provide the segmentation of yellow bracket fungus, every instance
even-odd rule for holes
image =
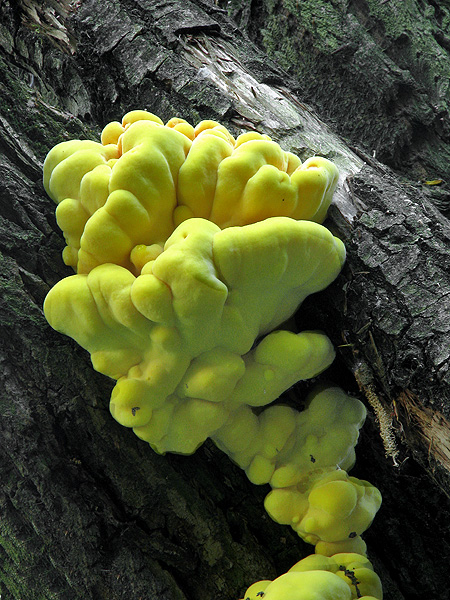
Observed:
[[[257,582],[248,588],[242,600],[383,600],[381,581],[373,570],[373,566],[366,557],[355,553],[340,553],[329,557],[317,554],[309,556],[295,564],[288,572],[273,581],[267,580]]]
[[[332,363],[335,351],[326,335],[317,331],[276,331],[309,295],[327,287],[338,276],[345,259],[345,246],[322,225],[338,179],[337,167],[321,156],[302,162],[261,133],[245,133],[235,138],[216,121],[203,121],[194,127],[179,117],[165,123],[147,111],[133,111],[104,128],[100,142],[78,141],[63,142],[50,151],[44,165],[44,187],[57,205],[56,216],[67,243],[62,258],[78,273],[57,283],[45,299],[44,312],[51,327],[73,338],[90,353],[94,369],[117,380],[109,406],[116,421],[131,429],[157,452],[193,453],[209,436],[257,484],[270,484],[272,489],[264,502],[269,515],[278,522],[288,524],[306,541],[316,545],[316,562],[298,563],[291,571],[272,582],[263,582],[247,591],[247,599],[263,596],[269,600],[349,599],[363,594],[381,597],[368,559],[344,552],[366,553],[361,536],[378,509],[382,498],[376,488],[347,474],[355,459],[354,448],[366,414],[362,404],[334,386],[317,387],[307,399],[303,413],[287,406],[267,406],[298,381],[315,377]],[[355,580],[368,582],[365,587],[351,588]]]
[[[91,353],[94,368],[118,381],[111,398],[111,413],[121,424],[131,427],[157,451],[190,453],[244,407],[267,405],[298,380],[313,377],[328,367],[334,357],[332,345],[324,334],[316,332],[271,332],[291,314],[306,296],[327,286],[340,271],[344,258],[344,245],[326,229],[316,223],[275,217],[255,224],[223,230],[205,219],[191,219],[181,224],[167,241],[161,254],[147,263],[137,277],[124,267],[110,264],[100,265],[87,274],[79,274],[62,280],[48,294],[43,308],[51,326],[70,336]],[[252,348],[256,338],[269,332],[256,348]]]
[[[44,165],[44,188],[57,204],[57,219],[68,243],[63,255],[64,261],[79,273],[87,273],[96,266],[106,263],[121,265],[137,275],[144,261],[134,262],[130,254],[136,246],[147,247],[161,246],[179,224],[189,218],[199,217],[211,220],[222,228],[253,223],[272,216],[283,216],[322,222],[337,184],[338,172],[334,164],[324,158],[314,157],[302,164],[298,157],[283,150],[266,136],[255,133],[241,135],[236,140],[224,127],[213,121],[203,121],[194,128],[182,119],[171,119],[165,126],[158,117],[145,111],[133,111],[124,116],[122,123],[112,122],[105,127],[101,137],[102,143],[75,140],[59,144],[49,152]]]

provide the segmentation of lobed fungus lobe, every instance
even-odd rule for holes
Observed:
[[[295,312],[307,296],[325,288],[338,276],[345,259],[345,246],[322,225],[338,178],[337,168],[325,158],[314,157],[302,164],[300,159],[263,135],[249,132],[235,139],[221,124],[207,120],[194,127],[182,119],[171,119],[166,125],[156,116],[144,111],[133,111],[104,128],[101,143],[82,141],[63,142],[50,151],[44,166],[44,186],[57,205],[57,218],[67,242],[62,258],[78,273],[57,283],[45,299],[44,312],[51,327],[71,337],[90,352],[94,368],[117,381],[109,404],[115,420],[130,428],[158,453],[173,452],[191,454],[209,437],[238,464],[255,484],[269,483],[273,489],[266,498],[266,509],[277,522],[290,524],[300,536],[328,556],[340,551],[366,552],[360,535],[370,523],[382,500],[377,489],[366,482],[347,476],[354,461],[354,447],[366,413],[361,403],[332,385],[313,391],[303,412],[282,405],[261,409],[298,381],[315,377],[332,363],[335,352],[326,334],[313,330],[298,333],[274,330]]]
[[[243,600],[355,600],[382,600],[383,596],[381,583],[379,578],[373,570],[371,562],[364,556],[354,553],[341,553],[328,557],[319,554],[311,555],[295,564],[288,572],[273,581],[267,580],[256,582],[247,589]]]
[[[305,217],[323,219],[337,181],[337,167],[319,156],[302,165],[299,159],[262,135],[250,132],[235,139],[223,126],[208,120],[194,128],[182,119],[172,119],[164,126],[160,118],[144,111],[132,111],[120,122],[109,123],[102,132],[102,144],[80,141],[62,142],[49,153],[44,166],[44,186],[58,204],[57,217],[68,241],[63,257],[79,274],[58,284],[47,297],[44,310],[51,325],[89,349],[95,369],[118,380],[110,406],[116,419],[149,441],[157,451],[193,452],[208,435],[220,428],[241,405],[254,406],[268,404],[295,381],[317,375],[330,363],[335,353],[325,335],[313,332],[273,334],[251,351],[256,338],[271,331],[292,314],[307,295],[324,288],[337,276],[345,257],[344,245],[316,222],[294,220]],[[187,438],[180,430],[201,410],[211,417]]]
[[[326,368],[334,358],[334,350],[325,335],[317,332],[271,332],[253,349],[254,340],[282,322],[305,296],[325,286],[340,270],[344,256],[343,245],[325,229],[317,224],[278,217],[248,226],[221,230],[211,222],[201,219],[191,219],[182,224],[166,242],[164,251],[153,261],[148,262],[137,277],[124,267],[110,264],[101,265],[87,274],[79,274],[62,280],[48,293],[43,310],[52,327],[70,336],[91,353],[94,368],[118,381],[111,400],[112,415],[125,426],[131,427],[157,451],[191,453],[242,406],[261,406],[271,402],[298,380],[313,377]],[[294,268],[306,258],[309,262],[305,269]],[[319,279],[312,276],[326,260],[326,269],[321,267]],[[310,249],[315,244],[315,257]]]
[[[246,133],[235,139],[224,127],[213,121],[203,121],[194,128],[181,119],[172,119],[164,126],[159,118],[145,111],[133,111],[124,116],[122,123],[112,122],[102,132],[102,143],[75,140],[59,144],[49,152],[44,164],[44,188],[57,204],[57,219],[68,243],[63,259],[79,273],[87,273],[97,265],[111,262],[125,267],[137,274],[144,261],[134,264],[130,254],[136,246],[152,247],[156,244],[161,248],[176,226],[189,218],[198,217],[210,220],[222,228],[253,223],[276,215],[322,222],[337,184],[338,172],[334,164],[322,157],[313,157],[302,164],[298,157],[283,150],[267,136],[255,133]]]

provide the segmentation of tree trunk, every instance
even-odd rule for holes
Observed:
[[[395,600],[443,597],[449,581],[445,557],[450,556],[450,337],[450,226],[445,215],[446,187],[413,184],[414,180],[448,179],[448,109],[443,83],[450,68],[446,43],[450,11],[447,3],[417,2],[315,2],[315,15],[308,15],[309,2],[302,2],[303,14],[293,14],[293,2],[249,4],[249,18],[238,3],[240,24],[273,58],[257,47],[219,6],[202,0],[160,2],[153,0],[81,0],[66,15],[65,3],[4,0],[0,7],[0,121],[1,293],[0,498],[0,589],[2,599],[207,599],[237,600],[254,580],[276,577],[313,550],[288,529],[269,520],[262,503],[268,490],[255,486],[210,442],[192,456],[158,455],[110,417],[108,403],[113,382],[93,371],[87,353],[47,325],[41,307],[49,288],[71,272],[62,262],[63,239],[41,182],[43,159],[55,143],[76,138],[98,139],[102,126],[135,108],[145,108],[166,120],[175,115],[194,123],[211,117],[237,133],[248,130],[262,131],[302,158],[318,153],[335,161],[342,175],[327,225],[347,244],[348,263],[334,284],[300,308],[295,318],[298,329],[323,328],[339,349],[338,359],[324,376],[366,400],[370,412],[357,449],[357,464],[352,474],[371,481],[383,492],[383,506],[365,537],[369,554],[384,584],[385,598]],[[423,50],[419,70],[415,39],[406,26],[396,22],[395,36],[376,12],[406,4],[412,23],[428,23],[423,39],[441,46],[438,65],[433,67],[430,52]],[[350,142],[350,147],[316,116],[304,99],[316,106]],[[371,69],[377,75],[378,104],[366,86]],[[297,385],[288,398],[300,406],[305,386]],[[336,27],[336,16],[357,36]],[[275,32],[276,15],[284,28]],[[386,165],[370,156],[373,149]],[[362,111],[352,119],[352,106]]]

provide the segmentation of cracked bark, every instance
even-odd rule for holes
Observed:
[[[218,6],[204,1],[82,0],[69,15],[51,12],[58,24],[41,13],[20,12],[20,4],[7,0],[0,6],[0,131],[1,282],[0,463],[0,586],[2,599],[131,598],[167,599],[238,598],[253,580],[276,577],[313,550],[285,528],[271,522],[263,511],[264,490],[256,487],[209,443],[191,457],[155,456],[148,447],[111,419],[107,407],[112,383],[92,370],[87,353],[49,328],[40,310],[49,286],[70,273],[59,256],[64,243],[54,220],[54,208],[41,187],[42,160],[56,142],[79,137],[97,138],[102,126],[133,108],[146,108],[166,119],[179,114],[193,123],[211,117],[238,131],[253,129],[265,132],[303,158],[317,152],[337,162],[342,180],[327,224],[347,243],[348,261],[340,278],[324,293],[305,304],[295,317],[298,328],[324,328],[339,348],[339,357],[326,376],[367,400],[370,415],[357,450],[358,461],[353,473],[376,484],[383,493],[384,505],[365,537],[370,555],[384,583],[386,599],[439,598],[448,578],[450,493],[449,304],[450,227],[447,219],[431,201],[445,199],[445,187],[433,196],[426,187],[414,185],[417,162],[398,164],[401,144],[392,149],[381,134],[378,141],[382,158],[398,172],[368,156],[373,130],[371,122],[352,132],[340,128],[351,140],[351,148],[317,117],[304,98],[320,107],[328,89],[308,87],[258,49]],[[342,81],[329,83],[328,95],[339,89],[347,106],[363,101],[349,79],[361,76],[351,54],[339,51]],[[397,466],[385,453],[376,415],[395,436]],[[425,157],[448,148],[445,136],[431,130]],[[404,156],[418,156],[424,147],[411,135]],[[285,399],[300,406],[305,387],[298,384]],[[380,117],[384,133],[395,126],[397,110]],[[434,101],[436,89],[421,90],[423,107]],[[352,2],[354,17],[374,3]],[[383,40],[378,36],[373,61],[383,56]],[[322,107],[323,114],[340,116],[334,104]],[[449,126],[448,113],[439,113],[444,131]],[[320,51],[311,57],[321,74]],[[448,35],[441,17],[441,42]],[[251,26],[259,24],[252,4]]]

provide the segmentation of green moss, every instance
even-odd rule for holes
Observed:
[[[371,26],[370,30],[376,40],[378,31],[384,37],[390,38],[393,43],[397,42],[393,51],[392,58],[400,67],[409,70],[416,79],[426,85],[432,87],[440,79],[442,86],[446,80],[446,90],[441,89],[441,93],[447,91],[450,77],[450,70],[447,51],[438,43],[439,35],[450,33],[450,9],[442,6],[438,9],[427,3],[419,3],[415,0],[397,0],[387,3],[381,3],[377,0],[367,0]],[[389,46],[385,53],[391,54]]]
[[[299,2],[295,0],[264,0],[263,6],[267,16],[266,25],[262,32],[263,44],[269,55],[278,60],[283,68],[300,72],[313,66],[314,59],[306,49],[310,46],[310,42],[313,38],[320,42],[322,52],[330,53],[338,49],[343,43],[340,33],[343,29],[342,24],[343,14],[339,13],[330,3],[322,0]]]
[[[98,131],[93,132],[80,121],[57,107],[58,99],[42,85],[37,76],[33,76],[27,69],[8,64],[0,56],[0,106],[4,107],[3,115],[13,131],[21,134],[28,145],[38,159],[43,161],[49,150],[57,143],[73,137],[98,137]]]
[[[10,513],[8,518],[1,518],[0,523],[0,576],[0,593],[2,588],[11,594],[5,597],[26,600],[56,600],[61,597],[46,588],[39,582],[47,580],[42,570],[49,567],[48,558],[49,552],[44,543],[38,548],[36,544],[36,537],[28,532],[29,524],[11,525],[13,517]],[[7,512],[11,512],[11,506],[0,505],[0,509],[2,516]],[[33,581],[33,587],[30,586],[30,581]]]
[[[0,523],[0,545],[4,550],[8,556],[9,560],[13,562],[16,566],[28,561],[29,560],[27,545],[19,539],[16,532],[10,530],[7,522],[2,519]]]
[[[336,50],[342,42],[341,37],[339,34],[342,30],[344,15],[337,10],[329,1],[320,0],[301,2],[297,0],[285,0],[284,5],[286,10],[307,25],[313,36],[319,38],[324,46],[331,51]]]

